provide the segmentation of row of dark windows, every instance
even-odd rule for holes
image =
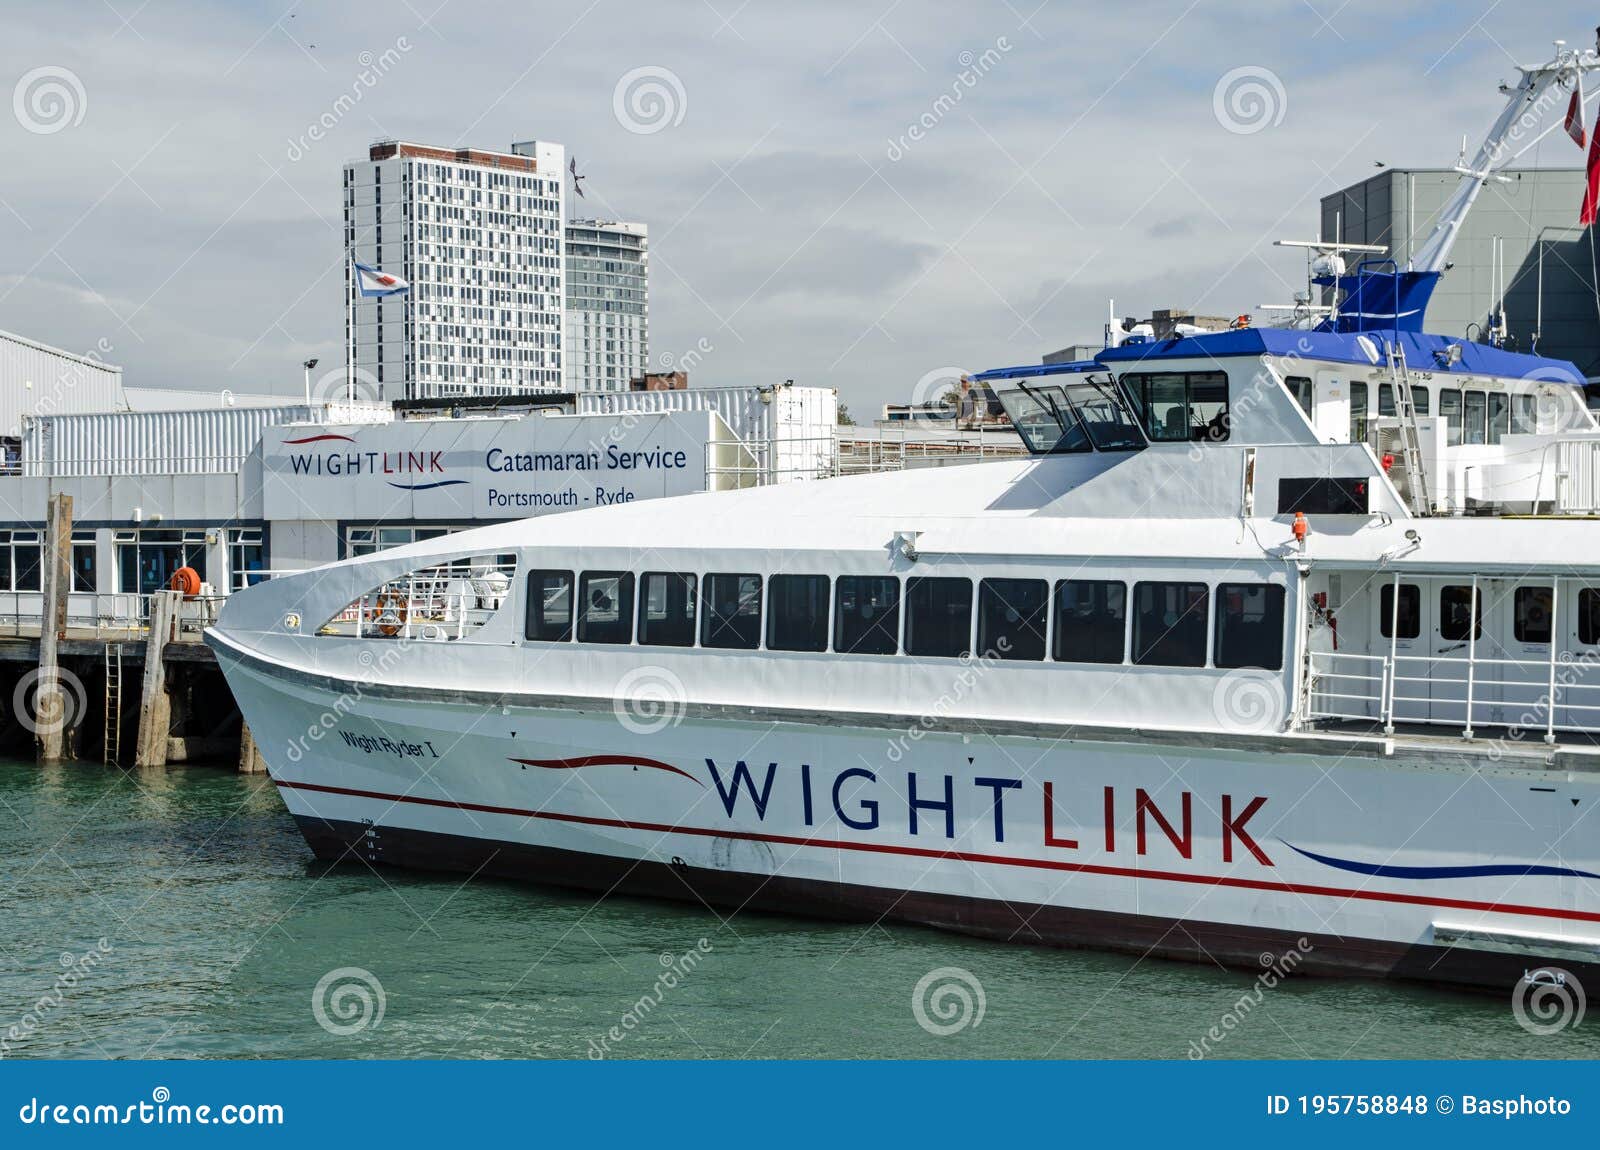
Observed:
[[[1440,588],[1438,616],[1439,637],[1447,642],[1482,638],[1483,594],[1480,588],[1475,605],[1472,585],[1448,585]],[[1512,628],[1515,641],[1531,644],[1551,643],[1554,620],[1554,591],[1550,586],[1517,587],[1513,594]],[[1400,584],[1397,612],[1394,584],[1384,584],[1380,596],[1380,634],[1385,638],[1416,639],[1421,633],[1421,588],[1415,584]],[[1585,645],[1600,645],[1600,588],[1583,588],[1578,593],[1578,640]]]
[[[1511,395],[1480,390],[1440,387],[1439,392],[1439,415],[1446,420],[1448,446],[1498,444],[1506,434],[1533,434],[1537,427],[1536,398],[1528,394]],[[1350,436],[1353,443],[1367,440],[1370,402],[1369,385],[1362,381],[1350,381]],[[1308,417],[1311,413],[1312,385],[1308,377],[1288,377],[1285,382]],[[1380,383],[1377,390],[1377,414],[1381,417],[1392,417],[1398,414],[1393,384]],[[1423,418],[1431,413],[1431,391],[1426,385],[1411,385],[1412,402],[1416,415]]]
[[[525,637],[532,641],[598,643],[756,650],[767,650],[963,658],[975,649],[984,656],[1010,660],[1068,662],[1122,664],[1129,657],[1129,589],[1122,581],[1059,580],[994,578],[919,577],[861,576],[718,574],[600,571],[536,570],[529,573]],[[1132,663],[1142,665],[1201,667],[1255,667],[1276,670],[1282,667],[1284,587],[1267,583],[1135,582],[1131,602]],[[1053,595],[1054,628],[1048,626]]]

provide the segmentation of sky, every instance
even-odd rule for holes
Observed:
[[[302,359],[342,366],[340,171],[381,137],[506,151],[516,139],[561,142],[585,173],[586,213],[642,221],[651,227],[650,353],[658,370],[689,362],[695,386],[795,383],[834,387],[853,412],[870,416],[884,403],[936,397],[952,373],[1029,361],[1072,342],[1099,343],[1111,299],[1122,316],[1171,307],[1232,316],[1304,288],[1304,257],[1272,246],[1273,239],[1315,237],[1319,197],[1387,166],[1450,166],[1465,134],[1476,144],[1504,102],[1495,86],[1550,54],[1550,39],[1590,44],[1595,12],[1580,4],[1414,3],[1349,0],[1211,3],[769,2],[765,0],[581,0],[566,4],[423,0],[200,3],[159,0],[6,0],[0,81],[13,98],[0,124],[0,327],[124,366],[128,383],[209,391],[300,393]]]

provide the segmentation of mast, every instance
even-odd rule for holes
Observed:
[[[1470,164],[1458,163],[1454,169],[1462,174],[1456,189],[1442,211],[1435,226],[1414,257],[1410,270],[1427,273],[1442,272],[1464,221],[1482,187],[1509,160],[1507,144],[1516,136],[1531,129],[1555,101],[1550,100],[1550,93],[1570,89],[1579,74],[1600,69],[1600,52],[1595,47],[1581,51],[1566,48],[1565,41],[1557,40],[1554,58],[1541,65],[1517,68],[1522,77],[1515,88],[1501,87],[1510,97]],[[1596,43],[1600,46],[1600,28]]]

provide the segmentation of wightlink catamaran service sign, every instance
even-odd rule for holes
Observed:
[[[298,425],[268,429],[262,447],[264,512],[268,519],[509,519],[706,490],[708,444],[729,432],[706,412],[665,412],[627,417],[548,415],[473,420],[417,420],[373,426]]]

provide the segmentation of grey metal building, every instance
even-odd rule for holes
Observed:
[[[1511,348],[1571,360],[1592,380],[1600,376],[1600,293],[1596,286],[1596,237],[1577,223],[1585,185],[1582,169],[1510,169],[1483,188],[1452,251],[1453,266],[1444,274],[1428,308],[1426,331],[1479,338],[1491,313],[1505,307]],[[1421,247],[1460,176],[1449,169],[1389,169],[1321,199],[1320,239],[1385,245],[1402,270],[1413,252]],[[1563,136],[1548,143],[1552,149],[1567,143]]]

